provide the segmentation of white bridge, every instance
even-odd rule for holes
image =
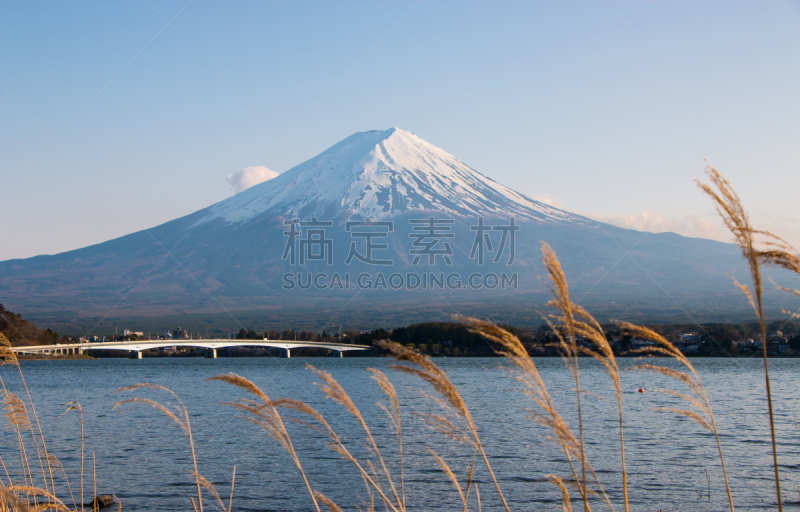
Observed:
[[[217,349],[229,347],[254,347],[277,348],[282,349],[284,357],[291,358],[291,350],[305,347],[326,349],[338,353],[341,358],[344,352],[370,350],[372,346],[305,341],[225,339],[196,339],[192,340],[162,340],[101,342],[11,347],[16,354],[56,355],[81,354],[85,351],[98,350],[117,350],[130,352],[132,357],[140,359],[144,350],[168,347],[194,347],[207,349],[207,357],[217,358]]]

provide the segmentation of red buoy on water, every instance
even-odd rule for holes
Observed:
[[[639,393],[643,393],[644,392],[643,388],[639,388],[638,391]]]

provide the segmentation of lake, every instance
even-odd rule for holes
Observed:
[[[188,437],[163,414],[142,404],[127,405],[122,412],[111,410],[116,401],[136,395],[172,404],[169,395],[155,391],[114,394],[119,387],[145,382],[159,383],[175,391],[189,408],[200,473],[213,483],[227,503],[233,466],[237,469],[232,509],[244,511],[308,511],[314,508],[295,465],[278,443],[223,402],[248,397],[242,389],[205,379],[229,371],[251,379],[270,397],[301,399],[324,414],[356,456],[367,457],[363,432],[355,420],[314,386],[315,376],[304,366],[309,363],[334,374],[364,415],[393,473],[398,474],[396,435],[376,402],[388,403],[366,368],[383,369],[397,388],[403,416],[407,505],[409,510],[461,510],[461,500],[428,451],[429,446],[445,458],[463,481],[473,450],[433,431],[411,412],[437,412],[439,407],[424,395],[432,390],[420,380],[389,370],[390,358],[339,358],[167,358],[21,362],[50,449],[66,469],[77,502],[79,490],[80,430],[78,414],[72,411],[62,417],[67,402],[77,400],[84,407],[87,457],[86,502],[91,500],[91,452],[95,452],[98,494],[116,494],[127,511],[187,511],[195,491]],[[655,375],[625,370],[621,376],[624,398],[626,453],[632,511],[724,510],[728,508],[714,437],[690,420],[653,409],[682,404],[654,390],[659,387],[683,391],[677,382]],[[441,358],[435,360],[459,388],[479,427],[481,437],[512,511],[561,510],[561,495],[545,475],[568,476],[568,467],[560,449],[548,439],[550,432],[527,417],[534,405],[508,371],[509,363],[501,358]],[[777,510],[761,359],[693,359],[713,404],[737,510]],[[611,381],[596,362],[581,358],[581,385],[592,392],[582,400],[587,454],[617,510],[623,510],[616,406]],[[364,509],[370,498],[356,469],[326,447],[323,436],[304,425],[290,423],[288,429],[312,487],[335,501],[344,510]],[[800,506],[800,427],[795,416],[800,413],[797,381],[800,359],[770,360],[784,506]],[[577,431],[574,385],[560,358],[540,358],[535,360],[559,411]],[[483,464],[476,464],[476,479],[485,512],[503,509]],[[15,433],[5,431],[0,453],[10,472],[19,471],[19,453]],[[7,387],[22,396],[19,376],[12,366],[0,370]],[[56,483],[61,497],[70,496],[59,478]],[[631,368],[638,361],[621,359],[620,367]],[[677,367],[674,362],[658,359],[657,363]]]

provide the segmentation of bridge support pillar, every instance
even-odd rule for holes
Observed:
[[[131,351],[130,354],[129,358],[132,359],[142,359],[142,353],[143,352],[134,350],[135,351]]]
[[[216,359],[217,357],[217,349],[215,348],[210,348],[206,350],[205,358],[211,358]]]
[[[340,358],[342,358],[344,353],[343,351],[339,351],[338,353]]]
[[[291,358],[291,354],[290,349],[289,350],[288,348],[284,350],[284,355],[286,359]]]

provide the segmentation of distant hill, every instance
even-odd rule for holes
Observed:
[[[2,304],[0,304],[0,332],[11,342],[12,346],[23,346],[53,344],[61,340],[59,334],[49,329],[40,329],[34,323],[27,320],[20,315],[6,310]]]

